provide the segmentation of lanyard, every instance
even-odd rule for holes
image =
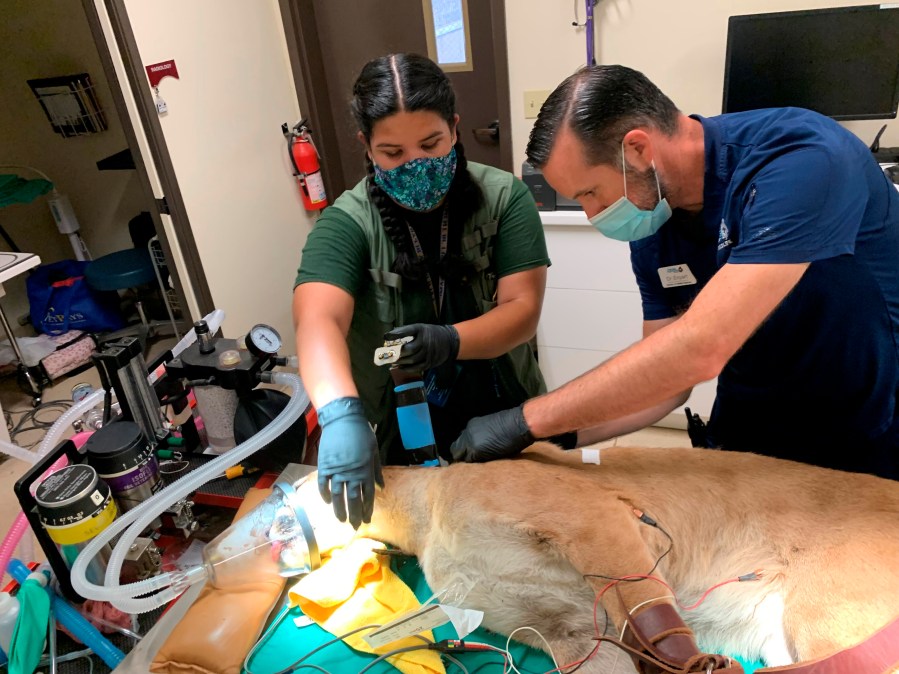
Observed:
[[[440,319],[445,292],[445,279],[441,276],[438,277],[438,290],[436,293],[430,273],[426,272],[425,276],[432,299],[433,305],[437,319]],[[448,233],[449,217],[448,208],[444,205],[441,224],[440,241],[439,260],[443,260],[447,252],[448,244]],[[419,240],[413,228],[407,221],[407,226],[416,256],[419,261],[422,261],[426,258]]]

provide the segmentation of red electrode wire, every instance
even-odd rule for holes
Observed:
[[[668,583],[655,576],[640,574],[635,574],[624,576],[605,585],[598,594],[594,602],[593,613],[595,636],[601,636],[598,624],[597,613],[599,604],[602,598],[607,591],[622,581],[644,579],[654,581],[662,585],[672,593],[678,606],[683,610],[688,611],[693,610],[700,606],[713,591],[723,586],[737,582],[759,580],[764,573],[760,570],[722,581],[708,588],[694,604],[687,606],[683,604],[678,600],[674,591]],[[585,658],[548,671],[544,674],[560,673],[570,668],[579,666],[594,657],[602,643],[598,641],[596,645]]]

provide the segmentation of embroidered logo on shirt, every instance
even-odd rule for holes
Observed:
[[[733,243],[729,236],[729,229],[722,218],[720,225],[717,249],[719,251],[731,246]]]

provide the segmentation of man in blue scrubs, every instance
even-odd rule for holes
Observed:
[[[609,237],[630,241],[631,257],[643,301],[644,339],[565,386],[514,409],[474,419],[452,447],[458,460],[480,461],[512,455],[537,438],[580,429],[582,440],[592,441],[645,427],[685,402],[693,385],[718,376],[717,398],[709,422],[707,444],[899,479],[899,195],[862,142],[827,117],[797,108],[760,110],[712,117],[686,116],[642,74],[621,66],[595,66],[581,70],[561,84],[545,102],[531,134],[527,155],[559,193],[579,201],[594,226]]]

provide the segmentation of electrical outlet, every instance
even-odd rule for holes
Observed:
[[[525,119],[531,119],[536,118],[543,104],[551,92],[548,90],[532,90],[524,92],[524,99]]]

